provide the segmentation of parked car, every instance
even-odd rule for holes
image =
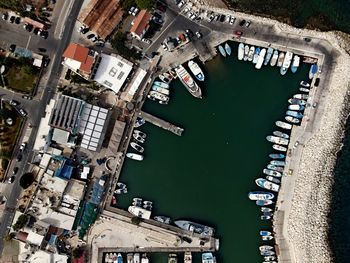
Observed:
[[[19,112],[22,117],[23,117],[27,116],[27,112],[22,109],[19,109]]]
[[[3,20],[7,20],[8,18],[8,13],[3,13],[2,18]]]
[[[10,19],[10,23],[14,23],[15,21],[15,16],[11,16]]]
[[[208,19],[209,22],[212,22],[214,20],[214,16],[215,15],[211,14]]]
[[[136,8],[132,6],[129,10],[128,12],[130,16],[131,15],[135,9]]]
[[[11,100],[10,103],[10,105],[14,106],[18,106],[20,103],[19,102],[15,100]]]
[[[41,33],[40,32],[39,28],[34,28],[33,33],[37,35]]]
[[[229,23],[231,24],[229,25],[233,25],[235,21],[236,18],[233,16],[231,16],[230,19]]]
[[[24,25],[24,29],[29,32],[31,32],[33,29],[33,25],[25,23],[27,24]]]
[[[43,67],[47,67],[50,61],[50,58],[48,57],[44,57],[43,60]]]
[[[12,170],[13,175],[17,174],[17,173],[19,169],[18,167],[14,167],[13,172]]]
[[[167,45],[163,42],[162,44],[161,42],[161,45],[165,51],[168,51],[168,49]]]
[[[10,178],[9,176],[8,183],[10,184],[14,182],[15,178],[15,176],[11,176]]]
[[[226,22],[229,23],[230,23],[231,15],[227,15],[229,16],[226,16]]]
[[[16,158],[16,159],[19,163],[21,161],[23,156],[20,154],[18,154]]]
[[[318,87],[320,82],[320,78],[316,78],[314,85],[316,87]]]
[[[95,37],[95,35],[93,34],[89,34],[88,36],[87,34],[87,39],[91,39]]]
[[[310,38],[305,37],[304,40],[306,42],[311,42],[312,39]]]
[[[245,25],[246,21],[246,19],[245,21],[244,19],[240,21],[239,25],[242,27]]]
[[[15,20],[15,21],[16,24],[20,24],[21,20],[21,18],[20,17],[16,17]]]
[[[220,22],[224,22],[226,17],[225,15],[221,14],[219,20]]]
[[[185,31],[188,37],[191,38],[194,36],[194,32],[193,34],[192,30],[188,29]]]
[[[16,45],[15,44],[11,44],[9,48],[10,53],[11,52],[14,52],[16,48]]]
[[[235,31],[234,33],[236,37],[241,37],[243,34],[243,32],[241,31]]]
[[[45,39],[49,38],[48,37],[48,31],[41,31],[40,34],[41,37]]]
[[[201,39],[202,38],[202,34],[198,31],[195,33],[198,39]]]
[[[251,22],[249,19],[245,24],[245,27],[248,28],[250,26]]]
[[[186,1],[181,1],[178,3],[178,7],[181,8],[184,6],[185,2]]]
[[[93,42],[94,42],[98,41],[98,37],[96,36],[95,36],[90,40]]]
[[[26,142],[25,142],[21,144],[19,149],[21,150],[19,151],[22,151],[26,148],[27,144]]]
[[[133,16],[135,16],[139,13],[139,9],[136,7],[132,13]]]
[[[29,100],[32,100],[33,97],[29,95],[22,95],[22,98]]]
[[[105,46],[105,42],[101,40],[98,40],[95,45],[99,47],[104,47]]]
[[[147,44],[151,44],[151,40],[146,38],[142,38],[141,41],[147,43]]]
[[[37,49],[41,52],[45,52],[48,51],[44,48],[39,48]]]

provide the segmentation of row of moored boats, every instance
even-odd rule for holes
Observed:
[[[139,130],[135,129],[133,132],[133,139],[130,143],[131,148],[136,151],[136,153],[128,152],[126,155],[128,158],[139,161],[142,161],[144,157],[142,154],[144,153],[144,147],[140,145],[143,144],[145,141],[147,136],[146,133],[143,132]],[[135,123],[138,123],[138,119],[137,122]]]

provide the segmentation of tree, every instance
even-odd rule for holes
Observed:
[[[150,10],[154,7],[155,3],[155,0],[136,0],[136,2],[137,6],[141,9],[145,9]]]
[[[35,179],[33,174],[31,173],[25,173],[25,175],[24,173],[20,179],[19,183],[22,188],[25,189],[29,187],[34,181],[34,179]]]
[[[15,233],[11,232],[13,233],[6,234],[5,239],[5,241],[9,242],[10,241],[15,237]]]
[[[128,11],[131,7],[135,5],[135,0],[122,0],[120,1],[121,5],[121,6],[124,11]]]
[[[131,218],[131,222],[136,225],[138,225],[142,222],[142,218],[135,216]]]
[[[28,216],[25,214],[23,214],[19,216],[16,223],[13,226],[14,231],[18,231],[19,230],[25,226],[28,220]]]

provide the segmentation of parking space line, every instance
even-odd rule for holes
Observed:
[[[30,34],[29,36],[26,47],[24,48],[28,49],[29,44],[32,36]]]

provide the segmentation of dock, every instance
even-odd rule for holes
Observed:
[[[184,129],[159,118],[143,111],[140,111],[139,116],[144,119],[148,122],[153,124],[154,125],[169,131],[179,136],[181,136]]]

